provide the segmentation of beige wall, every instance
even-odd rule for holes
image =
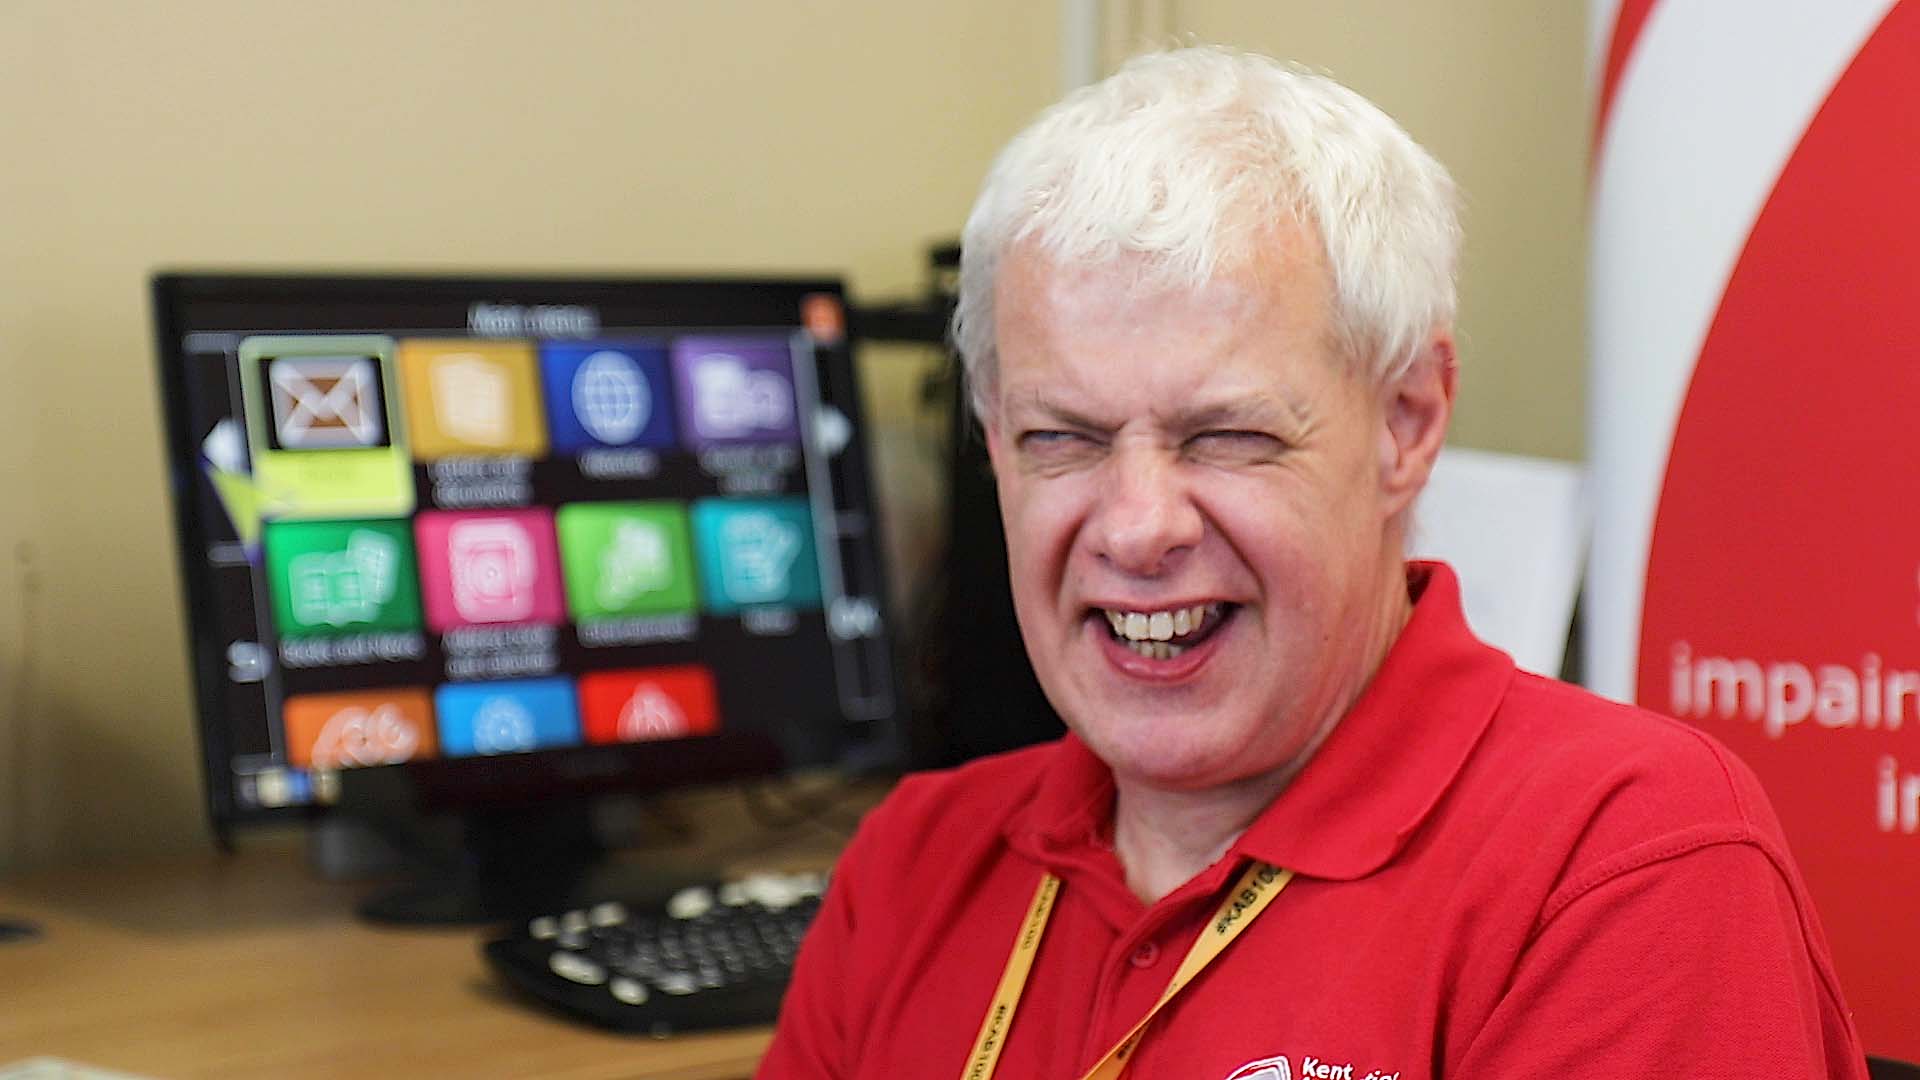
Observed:
[[[845,271],[860,295],[875,298],[919,287],[923,244],[953,231],[996,144],[1055,92],[1057,21],[1051,8],[1017,0],[851,0],[807,3],[472,0],[336,3],[181,0],[166,4],[0,1],[0,108],[6,109],[0,324],[0,451],[4,451],[5,679],[17,688],[30,649],[30,701],[0,703],[0,819],[21,862],[200,844],[202,826],[144,283],[156,266],[675,270]],[[45,597],[24,642],[15,631],[21,598],[11,549],[27,542]],[[931,497],[909,455],[895,451],[891,485],[908,504]],[[896,429],[916,371],[881,384]]]
[[[1451,169],[1467,196],[1459,330],[1463,383],[1451,441],[1472,446],[1571,459],[1584,458],[1584,307],[1586,147],[1585,3],[1533,0],[1169,0],[1174,31],[1295,59],[1338,78],[1380,104]]]
[[[922,245],[955,230],[992,150],[1058,89],[1058,6],[1039,0],[702,0],[468,0],[326,3],[179,0],[163,5],[55,0],[0,0],[0,377],[0,690],[0,866],[191,846],[203,835],[144,290],[145,275],[160,266],[671,271],[753,269],[844,271],[863,299],[917,288]],[[1458,434],[1474,444],[1577,457],[1582,116],[1577,4],[1109,2],[1109,12],[1158,12],[1142,24],[1265,49],[1330,69],[1381,101],[1457,170],[1472,198],[1463,335],[1470,376]],[[869,357],[897,546],[919,550],[934,521],[933,458],[909,403],[921,363]]]

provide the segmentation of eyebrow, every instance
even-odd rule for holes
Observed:
[[[1048,422],[1059,424],[1066,427],[1095,431],[1104,430],[1109,426],[1073,409],[1047,400],[1037,392],[1028,397],[1026,401],[1022,403],[1027,409],[1037,413]]]

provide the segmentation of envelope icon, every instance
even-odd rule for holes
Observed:
[[[267,365],[271,405],[278,442],[282,448],[293,450],[380,446],[386,443],[378,364],[371,356],[281,356]]]

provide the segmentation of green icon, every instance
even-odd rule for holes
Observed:
[[[267,523],[265,534],[266,562],[276,624],[284,637],[339,635],[359,632],[416,630],[421,626],[421,611],[411,531],[407,521],[308,521]]]
[[[687,516],[683,505],[671,502],[574,503],[560,508],[556,516],[569,608],[576,621],[610,617],[692,612],[696,596]]]

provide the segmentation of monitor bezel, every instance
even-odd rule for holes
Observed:
[[[223,645],[214,631],[212,573],[205,556],[210,537],[191,506],[197,453],[185,383],[185,315],[190,305],[222,302],[319,305],[385,297],[401,303],[508,296],[522,304],[583,304],[642,293],[662,299],[663,326],[699,321],[700,306],[721,292],[768,297],[768,310],[791,320],[801,298],[813,293],[835,296],[847,318],[847,345],[832,362],[844,366],[831,402],[852,420],[852,437],[843,453],[851,455],[870,519],[868,556],[876,561],[872,584],[889,630],[884,653],[893,690],[893,715],[875,723],[863,752],[847,766],[857,771],[898,769],[908,754],[895,616],[885,566],[885,535],[854,351],[859,323],[840,278],[829,275],[718,274],[462,273],[421,270],[354,273],[181,268],[156,271],[150,281],[171,507],[205,806],[210,824],[221,838],[235,828],[314,820],[336,811],[325,803],[245,808],[236,799],[230,734],[219,704],[224,684]],[[641,743],[586,745],[533,751],[510,757],[527,765],[523,777],[501,767],[508,757],[442,758],[373,768],[406,772],[423,805],[436,810],[482,809],[777,775],[786,768],[777,751],[726,736],[702,736],[653,745]],[[289,323],[287,331],[314,330],[310,325]]]

